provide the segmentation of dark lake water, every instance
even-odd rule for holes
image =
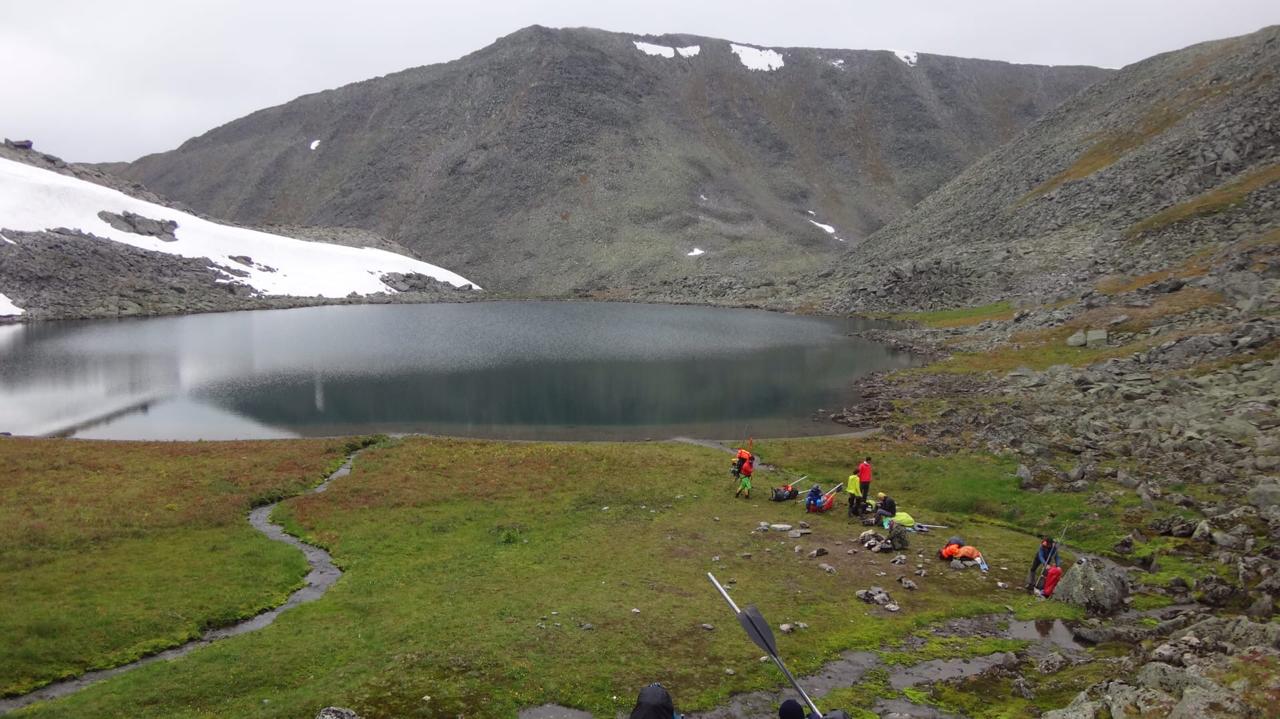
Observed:
[[[288,437],[380,432],[416,432],[462,436],[541,439],[658,439],[681,435],[716,438],[819,434],[845,431],[839,424],[811,419],[818,408],[835,409],[854,401],[850,382],[861,373],[910,365],[911,357],[846,335],[866,322],[790,316],[758,311],[655,305],[561,302],[488,302],[469,304],[345,306],[108,321],[63,322],[0,326],[0,432],[120,439],[214,439]]]

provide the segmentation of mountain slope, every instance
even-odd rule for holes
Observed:
[[[556,295],[584,285],[620,286],[697,273],[707,266],[736,277],[793,275],[826,265],[850,241],[860,240],[914,204],[982,154],[1108,71],[1091,68],[1048,68],[911,53],[802,49],[764,50],[691,35],[640,37],[586,29],[557,30],[531,26],[457,61],[414,69],[297,99],[221,126],[169,152],[145,157],[115,170],[202,211],[241,222],[346,226],[376,231],[495,290]]]
[[[1141,61],[1094,85],[1045,116],[1017,138],[984,157],[910,211],[849,251],[828,306],[870,309],[939,308],[1013,298],[1055,300],[1110,275],[1140,275],[1165,268],[1221,244],[1254,238],[1271,243],[1280,220],[1280,67],[1280,27],[1270,27],[1250,35],[1201,44]]]

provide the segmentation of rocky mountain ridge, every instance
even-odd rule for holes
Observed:
[[[1109,71],[1080,67],[1041,67],[913,53],[795,48],[760,48],[691,35],[638,36],[587,29],[534,28],[523,29],[457,61],[414,69],[304,97],[226,124],[169,151],[109,169],[208,213],[248,224],[280,223],[350,227],[375,231],[496,291],[530,295],[565,295],[578,288],[631,286],[709,271],[747,281],[754,277],[795,277],[827,266],[847,247],[892,220],[970,163]]]

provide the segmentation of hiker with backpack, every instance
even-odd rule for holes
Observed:
[[[743,496],[748,499],[751,488],[751,477],[753,473],[755,457],[749,450],[739,448],[730,472],[739,480],[739,485],[734,497]]]

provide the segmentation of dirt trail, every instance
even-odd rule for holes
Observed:
[[[341,577],[341,570],[334,565],[328,551],[306,543],[286,533],[281,526],[270,522],[269,518],[279,501],[253,509],[248,516],[249,523],[271,540],[285,543],[297,548],[303,552],[310,568],[304,586],[293,592],[283,604],[249,618],[228,626],[209,630],[200,637],[178,646],[113,668],[88,672],[78,677],[53,683],[27,694],[0,699],[0,714],[4,714],[36,702],[64,697],[91,685],[153,662],[173,660],[219,640],[259,630],[273,623],[280,614],[298,605],[319,599]],[[357,451],[348,456],[343,465],[332,473],[320,484],[303,494],[324,492],[332,481],[349,475]]]

